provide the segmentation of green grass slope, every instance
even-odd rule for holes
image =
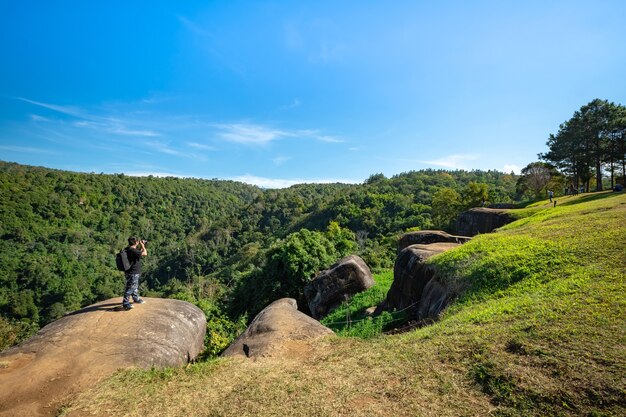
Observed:
[[[524,416],[565,415],[605,416],[626,414],[626,195],[607,193],[569,198],[554,207],[544,204],[519,214],[520,219],[493,234],[479,236],[462,247],[431,259],[442,271],[448,283],[462,294],[436,324],[399,335],[368,338],[328,337],[283,359],[244,360],[220,359],[191,365],[184,369],[122,371],[71,401],[64,411],[72,415],[249,416],[447,416],[475,415]]]

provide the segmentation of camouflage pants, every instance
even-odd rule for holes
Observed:
[[[138,301],[139,299],[138,289],[140,274],[125,274],[126,280],[126,285],[123,300],[123,305],[125,306],[130,305],[130,297],[132,297],[133,301]]]

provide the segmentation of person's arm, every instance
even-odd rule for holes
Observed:
[[[143,240],[142,240],[138,243],[140,244],[141,252],[141,256],[147,256],[147,250],[144,244]]]

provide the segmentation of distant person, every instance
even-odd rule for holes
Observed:
[[[552,190],[548,190],[549,200],[551,202],[553,202],[553,198],[554,194]]]
[[[125,310],[129,310],[133,308],[133,306],[130,302],[131,296],[135,304],[143,304],[144,300],[139,297],[138,290],[139,282],[141,274],[141,261],[142,257],[147,256],[147,252],[144,240],[140,240],[135,237],[129,237],[128,240],[129,245],[126,249],[128,260],[130,264],[130,268],[125,272],[126,284],[122,305]]]

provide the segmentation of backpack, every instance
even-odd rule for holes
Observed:
[[[127,249],[122,249],[116,256],[116,263],[117,269],[124,272],[130,269],[131,266],[128,257],[126,250]]]

